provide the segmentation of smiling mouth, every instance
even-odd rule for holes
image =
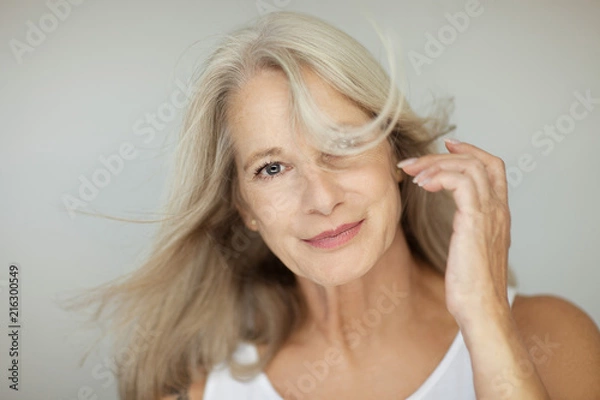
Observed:
[[[363,220],[353,223],[343,225],[332,231],[326,231],[310,239],[303,239],[303,241],[315,247],[329,249],[338,247],[348,242],[358,234],[364,221],[364,218]]]

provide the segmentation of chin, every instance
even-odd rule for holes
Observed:
[[[337,271],[330,271],[335,274],[325,276],[321,274],[313,274],[313,278],[311,279],[313,282],[326,287],[333,287],[343,285],[353,281],[360,278],[366,274],[371,268],[350,271],[348,270],[343,270],[344,265],[339,265],[342,270],[336,272],[340,272],[336,274],[334,273]],[[319,272],[327,271],[327,267],[323,267]],[[329,265],[329,271],[331,268]]]

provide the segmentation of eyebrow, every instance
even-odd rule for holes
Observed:
[[[280,147],[273,147],[267,149],[258,151],[252,154],[248,160],[244,165],[244,171],[245,171],[254,163],[258,160],[264,157],[270,156],[279,155],[283,153],[283,149]]]

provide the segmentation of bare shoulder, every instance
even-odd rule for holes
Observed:
[[[600,330],[588,314],[572,302],[562,297],[551,295],[537,295],[533,296],[517,295],[512,305],[512,315],[522,339],[528,350],[530,357],[552,398],[585,399],[598,398],[600,394],[600,382],[597,378],[600,374]]]
[[[536,295],[532,296],[522,295],[516,295],[512,307],[512,314],[519,328],[525,333],[539,333],[540,329],[545,330],[548,334],[553,333],[561,336],[557,338],[567,338],[575,334],[580,339],[586,337],[592,340],[599,340],[600,331],[595,323],[588,314],[572,302],[559,296],[551,295]]]

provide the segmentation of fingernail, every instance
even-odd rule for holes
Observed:
[[[425,178],[426,172],[428,170],[424,170],[420,172],[413,178],[412,182],[418,184],[420,179],[421,180],[424,176]]]
[[[411,158],[409,158],[397,163],[397,167],[400,168],[402,168],[411,164],[412,164],[417,161],[417,158],[415,157]]]
[[[461,143],[458,139],[452,138],[444,138],[444,141],[448,143],[454,144],[458,144]]]
[[[418,183],[419,186],[421,187],[430,182],[431,180],[431,178],[428,178],[423,181]]]

